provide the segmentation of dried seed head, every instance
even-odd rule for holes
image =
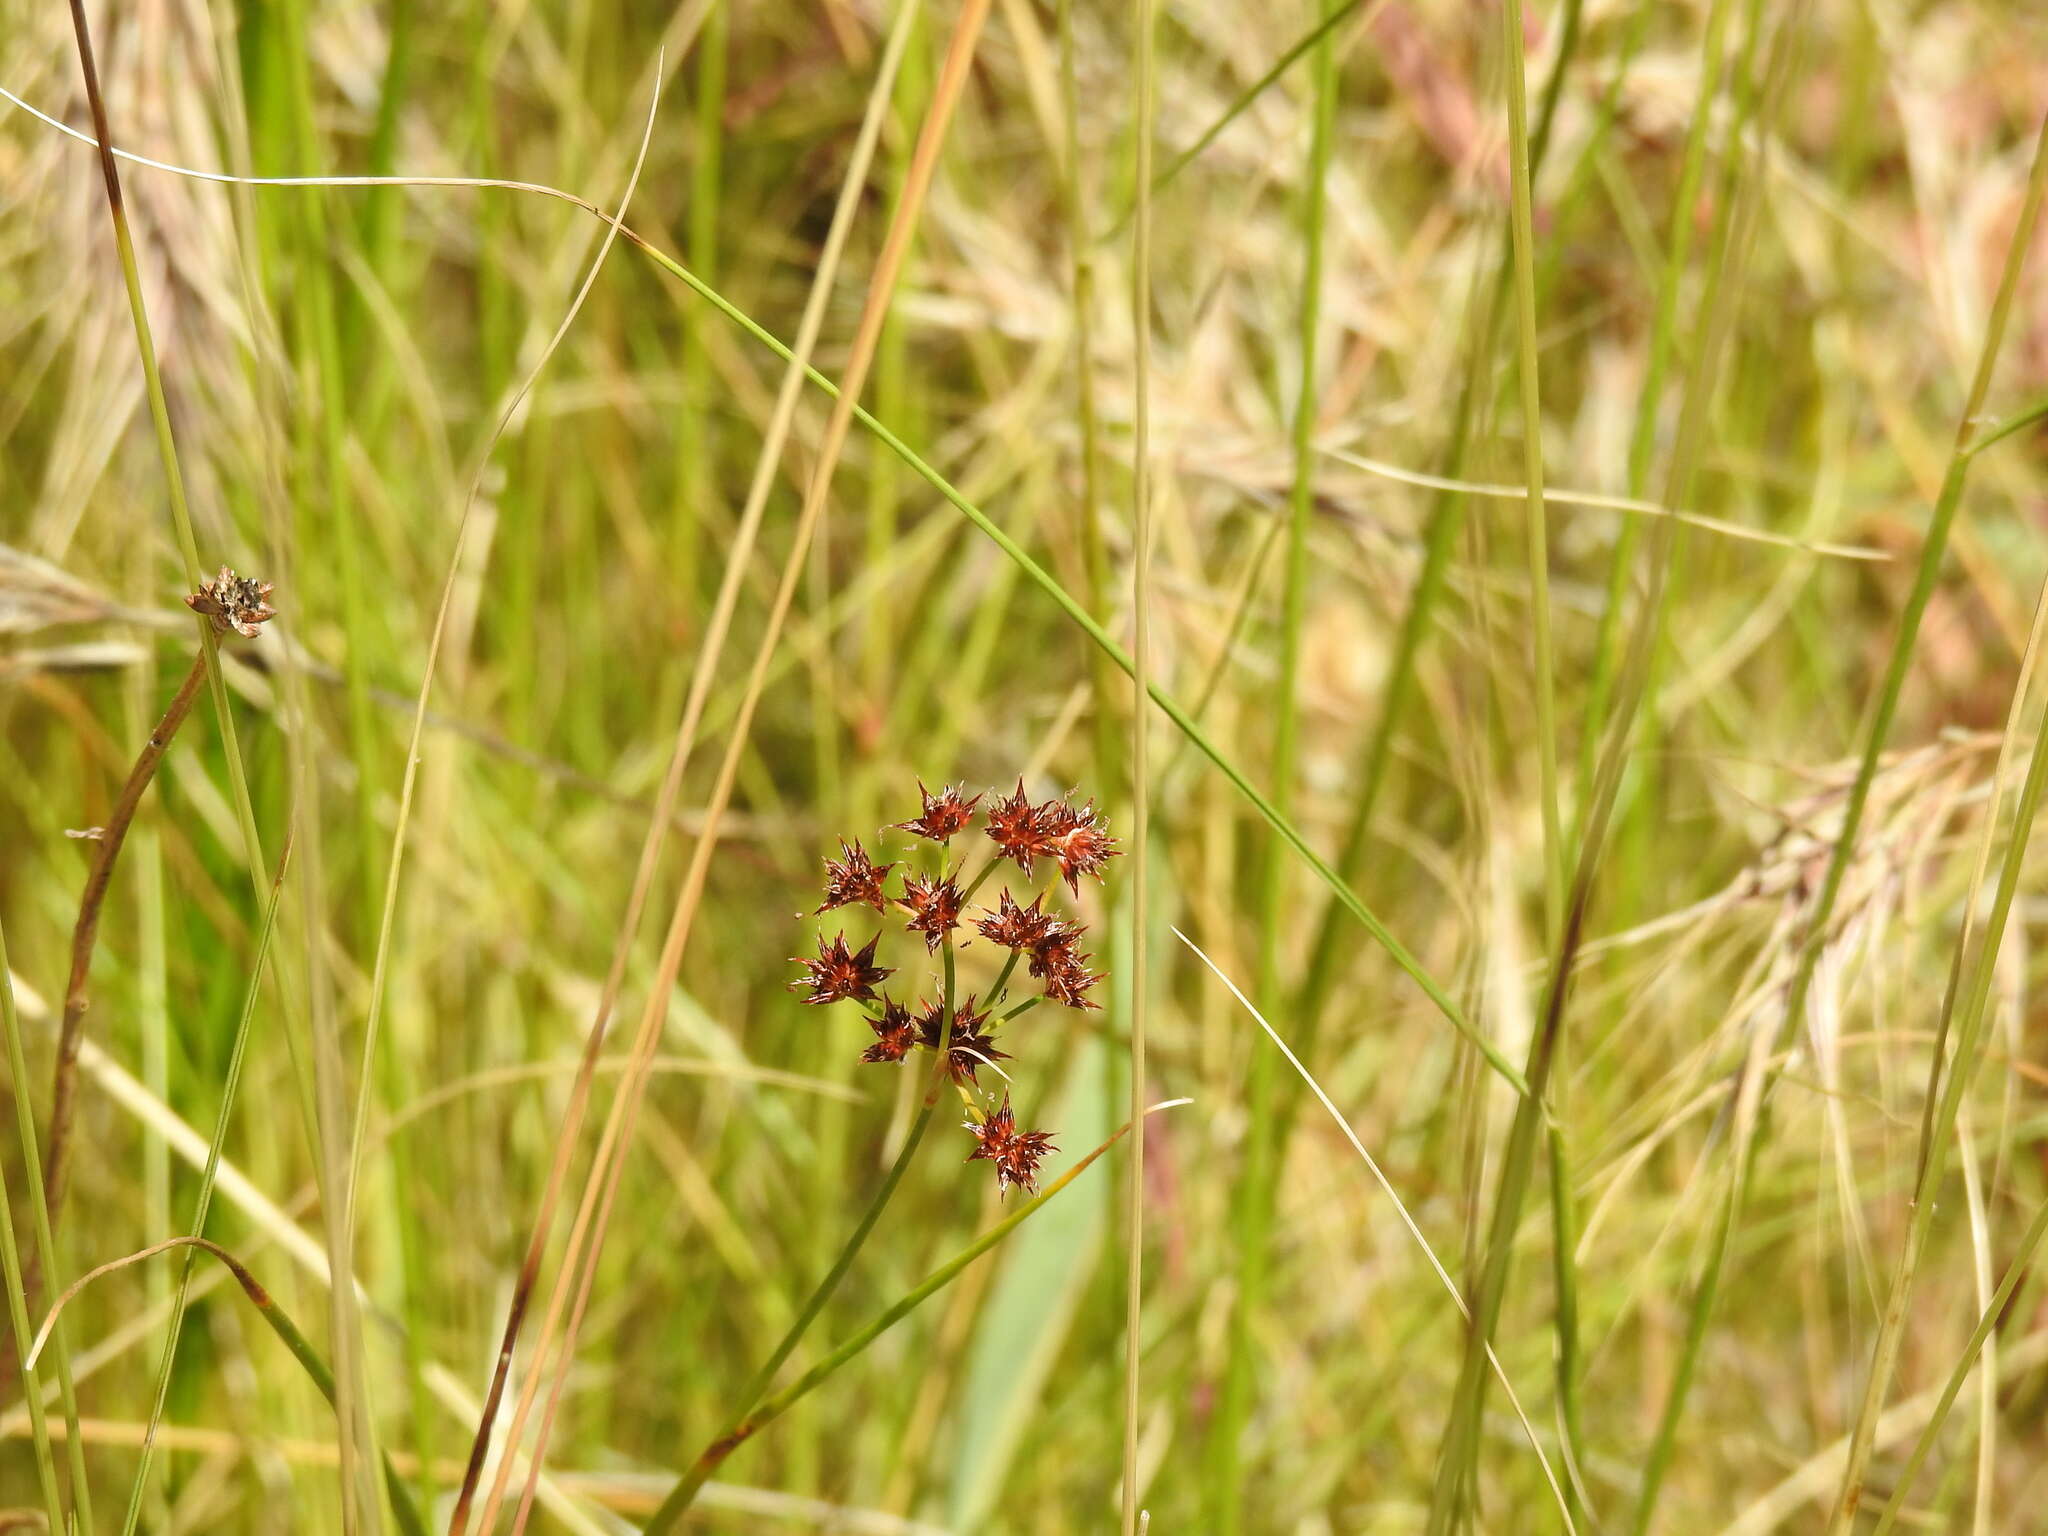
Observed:
[[[946,1043],[948,1072],[956,1084],[975,1084],[977,1069],[1001,1059],[1008,1059],[1008,1053],[998,1050],[984,1028],[990,1015],[987,1009],[975,1011],[975,996],[969,995],[953,1012],[951,1033]],[[916,1020],[918,1044],[927,1050],[938,1051],[944,1026],[945,1010],[942,1002],[924,1004]]]
[[[1057,1149],[1048,1132],[1018,1130],[1008,1096],[1006,1093],[1002,1104],[982,1122],[967,1121],[964,1127],[976,1138],[976,1146],[966,1161],[989,1160],[995,1166],[1000,1192],[1004,1194],[1014,1185],[1034,1194],[1039,1164],[1047,1153]]]
[[[928,953],[937,951],[947,934],[959,926],[963,894],[951,877],[906,876],[902,902],[913,914],[907,924],[909,930],[924,933]]]
[[[1065,800],[1054,800],[1040,808],[1047,839],[1046,853],[1057,862],[1071,893],[1078,896],[1078,878],[1084,874],[1100,879],[1103,866],[1120,852],[1092,801],[1078,809]]]
[[[259,634],[259,626],[275,616],[276,611],[266,600],[274,589],[274,584],[236,576],[231,568],[222,565],[217,576],[202,583],[198,589],[184,599],[190,608],[208,618],[218,633],[238,632],[245,637],[254,638]]]
[[[922,801],[922,809],[919,815],[911,820],[893,825],[899,828],[941,843],[946,843],[956,833],[970,824],[974,808],[982,797],[979,793],[971,798],[963,798],[957,790],[948,785],[936,797],[919,781],[918,787]]]
[[[877,1040],[862,1054],[861,1061],[868,1063],[900,1063],[917,1043],[917,1022],[904,1005],[885,995],[882,999],[883,1012],[881,1018],[870,1018],[869,1025]]]
[[[874,964],[879,935],[857,951],[849,951],[843,931],[829,945],[821,934],[818,939],[819,956],[815,959],[792,957],[793,962],[807,969],[809,976],[789,984],[792,989],[809,988],[811,995],[803,999],[807,1005],[826,1005],[845,999],[871,1000],[875,998],[874,986],[895,972]]]
[[[837,861],[826,858],[825,902],[815,911],[820,913],[850,904],[868,904],[884,914],[887,910],[887,899],[883,887],[889,872],[897,866],[893,863],[876,866],[857,839],[851,847],[841,838],[840,845],[844,858]]]
[[[1028,877],[1031,873],[1034,858],[1051,853],[1052,823],[1048,816],[1053,804],[1034,805],[1028,800],[1020,777],[1014,794],[995,803],[987,814],[986,834],[996,844],[1000,854],[1013,860]]]

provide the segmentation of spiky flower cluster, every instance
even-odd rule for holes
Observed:
[[[218,634],[237,632],[247,638],[256,638],[261,625],[275,616],[276,610],[266,601],[275,584],[237,576],[231,568],[222,565],[216,577],[201,583],[197,590],[184,599],[189,608],[208,618]]]
[[[874,1040],[861,1055],[865,1063],[900,1063],[917,1050],[943,1055],[943,1069],[969,1105],[966,1127],[977,1143],[968,1160],[991,1162],[1002,1193],[1014,1186],[1034,1192],[1039,1163],[1054,1148],[1048,1132],[1018,1130],[1006,1086],[999,1106],[978,1075],[985,1068],[1008,1081],[997,1062],[1011,1059],[994,1038],[1000,1027],[1042,1000],[1035,996],[1000,1013],[1017,967],[1042,985],[1042,998],[1077,1010],[1099,1008],[1089,992],[1106,977],[1079,946],[1087,927],[1047,908],[1044,888],[1023,904],[1007,886],[970,923],[979,936],[1010,952],[991,986],[957,1000],[943,987],[938,1001],[907,1004],[878,989],[896,970],[876,964],[881,934],[852,949],[843,931],[829,940],[820,933],[816,958],[796,958],[806,974],[792,984],[812,1006],[851,1001],[862,1008]],[[1041,862],[1052,864],[1075,896],[1081,875],[1096,877],[1119,851],[1093,801],[1077,806],[1071,797],[1031,802],[1020,779],[1013,794],[994,798],[980,818],[997,856],[963,888],[961,864],[945,867],[953,836],[973,825],[983,795],[965,796],[950,786],[935,795],[921,783],[919,815],[893,826],[940,846],[939,868],[933,872],[904,874],[894,895],[887,887],[898,862],[877,863],[859,841],[839,840],[839,858],[826,857],[824,900],[817,913],[865,904],[886,916],[893,907],[905,916],[905,929],[922,937],[927,957],[947,949],[947,978],[952,977],[954,934],[968,922],[967,903],[1003,860],[1014,863],[1028,880]]]

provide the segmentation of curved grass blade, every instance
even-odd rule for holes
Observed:
[[[337,1405],[333,1371],[295,1323],[246,1266],[222,1245],[195,1235],[174,1236],[88,1271],[56,1298],[29,1354],[32,1359],[52,1332],[65,1305],[94,1280],[180,1247],[209,1254],[222,1263],[268,1326],[298,1362],[331,1407]],[[381,1453],[385,1482],[395,1517],[406,1536],[427,1536],[428,1527],[387,1454]]]

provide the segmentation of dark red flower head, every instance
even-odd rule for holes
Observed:
[[[883,1014],[879,1019],[870,1018],[869,1025],[877,1040],[863,1054],[861,1060],[867,1063],[888,1063],[901,1062],[917,1042],[917,1027],[915,1018],[904,1005],[885,995],[882,999]]]
[[[884,884],[889,873],[896,865],[892,863],[876,866],[857,839],[850,848],[841,838],[842,860],[826,859],[825,901],[816,911],[820,913],[850,904],[867,904],[886,914],[887,906]]]
[[[985,1031],[989,1010],[975,1011],[975,997],[970,995],[954,1009],[950,1036],[947,1040],[947,1068],[955,1084],[975,1083],[978,1068],[1008,1057],[1008,1053],[999,1050]],[[916,1019],[918,1044],[927,1050],[938,1051],[944,1026],[945,1010],[942,1002],[925,1004]]]
[[[899,828],[941,843],[946,843],[956,833],[970,824],[974,808],[982,797],[963,798],[957,790],[949,786],[935,796],[919,781],[922,809],[918,816],[906,822],[893,824]]]
[[[977,920],[976,927],[982,936],[1003,947],[1018,950],[1034,950],[1047,943],[1056,941],[1065,933],[1078,930],[1057,914],[1044,911],[1042,893],[1028,906],[1020,906],[1007,887],[1000,892],[998,907]]]
[[[1091,955],[1079,952],[1072,942],[1034,953],[1030,968],[1033,975],[1043,979],[1045,995],[1048,999],[1068,1007],[1079,1009],[1099,1008],[1100,1004],[1087,998],[1087,991],[1105,978],[1106,974],[1088,970]]]
[[[1078,878],[1085,874],[1100,879],[1103,866],[1120,852],[1092,801],[1078,809],[1065,800],[1054,800],[1039,808],[1046,835],[1045,853],[1057,862],[1071,893],[1078,896]]]
[[[857,951],[849,951],[843,931],[829,945],[821,933],[818,939],[818,959],[790,958],[811,973],[808,977],[788,984],[794,989],[809,987],[811,995],[803,1000],[810,1005],[825,1005],[845,999],[871,1000],[875,998],[874,986],[893,973],[893,969],[876,966],[874,962],[879,935]]]
[[[1039,1164],[1047,1153],[1056,1149],[1049,1132],[1017,1130],[1007,1093],[1002,1104],[981,1123],[966,1122],[965,1127],[974,1135],[977,1145],[966,1161],[989,1160],[995,1166],[1000,1191],[1005,1195],[1011,1186],[1021,1187],[1028,1193],[1035,1193]]]
[[[986,833],[997,846],[1000,854],[1013,860],[1029,877],[1034,859],[1052,853],[1051,836],[1054,821],[1049,815],[1055,802],[1034,806],[1027,797],[1020,777],[1014,795],[997,801],[986,815]]]
[[[963,894],[951,877],[906,876],[902,902],[913,914],[906,926],[911,930],[924,934],[928,952],[936,952],[947,934],[959,926]]]

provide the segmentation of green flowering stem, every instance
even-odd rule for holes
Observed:
[[[745,1388],[741,1400],[743,1414],[761,1400],[776,1375],[838,1287],[896,1191],[934,1117],[943,1086],[948,1079],[955,990],[955,951],[949,936],[944,948],[943,1019],[934,1068],[919,1110],[902,1147],[867,1208],[830,1268],[776,1347]]]
[[[998,1023],[1007,1023],[1038,1005],[1044,999],[1037,997],[1033,997],[1025,1000],[999,1017]]]
[[[1135,1122],[1127,1122],[1036,1196],[987,1231],[882,1312],[784,1390],[760,1403],[702,1451],[643,1529],[643,1536],[664,1536],[673,1531],[712,1474],[732,1452],[824,1382],[925,1301],[952,1282],[970,1265],[1063,1191],[1094,1162],[1131,1131]],[[1147,1115],[1191,1101],[1180,1098],[1150,1107]]]

